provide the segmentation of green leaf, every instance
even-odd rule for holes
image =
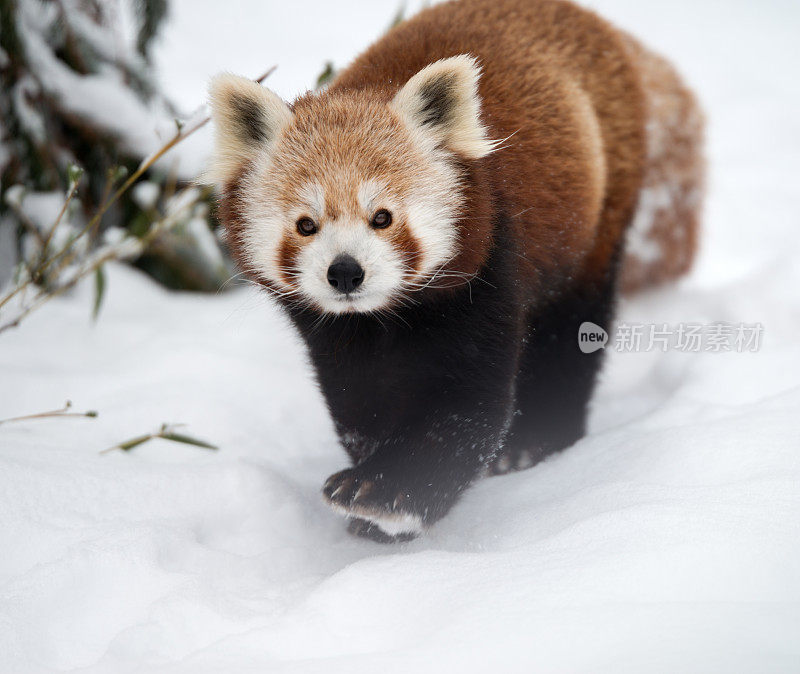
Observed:
[[[111,174],[112,182],[116,183],[122,181],[127,177],[129,172],[127,167],[123,165],[119,165],[111,169]]]
[[[84,169],[76,164],[70,163],[67,167],[67,177],[70,189],[79,182],[84,173]]]
[[[109,449],[120,449],[124,451],[127,451],[131,449],[144,443],[153,438],[153,434],[146,434],[148,435],[139,436],[114,446]]]
[[[96,320],[99,314],[104,296],[106,287],[106,279],[104,270],[102,265],[96,268],[94,276],[95,280],[95,296],[92,314],[93,319]]]
[[[176,442],[188,444],[217,451],[218,447],[206,442],[186,435],[170,432],[161,434],[162,438]]]
[[[405,20],[406,8],[406,2],[401,3],[396,12],[387,29],[387,32],[400,24]]]
[[[326,85],[332,80],[336,73],[333,63],[331,61],[327,61],[323,70],[319,75],[316,82],[316,89],[320,89]]]

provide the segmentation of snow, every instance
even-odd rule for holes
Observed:
[[[58,59],[43,37],[55,21],[54,8],[43,12],[43,5],[29,0],[20,4],[17,19],[17,30],[24,45],[26,57],[32,69],[36,72],[40,87],[59,102],[63,109],[82,118],[91,119],[96,126],[122,139],[128,150],[137,153],[148,147],[152,147],[156,138],[154,131],[164,119],[165,111],[148,108],[122,81],[120,73],[110,69],[95,75],[78,75]],[[36,119],[31,116],[31,125]]]
[[[161,192],[161,186],[155,182],[143,181],[134,186],[131,191],[131,195],[138,206],[144,210],[149,210],[155,208]]]
[[[642,263],[648,264],[657,261],[662,253],[658,242],[649,237],[651,227],[659,210],[668,208],[672,203],[672,185],[663,184],[643,189],[639,196],[639,202],[634,217],[627,234],[626,249],[634,255]]]
[[[25,75],[19,79],[12,89],[12,97],[14,108],[14,112],[22,127],[38,144],[46,142],[47,134],[43,119],[38,110],[28,102],[28,96],[35,96],[39,91],[39,86],[30,75]]]
[[[153,154],[176,134],[175,118],[166,103],[156,96],[147,104],[136,95],[125,80],[129,76],[116,66],[123,65],[131,72],[143,72],[147,67],[142,57],[135,52],[124,27],[124,16],[119,16],[119,26],[112,22],[112,31],[102,30],[77,11],[74,0],[65,3],[63,10],[68,19],[69,29],[77,33],[100,54],[114,62],[115,66],[107,65],[95,74],[79,75],[60,61],[45,38],[58,25],[60,15],[55,5],[32,0],[20,1],[16,14],[16,27],[24,47],[27,60],[38,81],[28,78],[21,79],[12,92],[16,114],[30,134],[39,142],[46,142],[46,128],[37,110],[27,102],[26,96],[42,91],[57,102],[62,111],[78,118],[91,120],[93,126],[119,138],[124,149],[133,156],[145,157]],[[156,167],[171,172],[184,179],[192,179],[202,170],[204,154],[199,148],[197,138],[182,144],[170,155],[169,160],[157,163]],[[121,8],[117,5],[105,9],[112,15]]]
[[[19,211],[24,216],[26,221],[35,227],[40,233],[45,234],[52,228],[66,200],[66,196],[63,191],[30,192],[20,185],[15,185],[6,190],[5,195],[7,204]]]
[[[92,279],[0,336],[0,418],[57,408],[70,398],[75,410],[98,409],[101,416],[0,424],[0,651],[4,671],[165,672],[487,672],[796,672],[800,667],[800,287],[798,216],[800,209],[800,85],[794,76],[799,9],[795,3],[650,3],[605,0],[595,7],[674,59],[700,93],[709,114],[711,175],[701,257],[693,274],[678,285],[622,303],[619,320],[628,324],[762,323],[763,343],[755,353],[615,352],[612,339],[587,438],[529,471],[483,480],[424,539],[388,547],[352,538],[318,493],[327,475],[347,465],[299,341],[273,302],[248,286],[218,295],[171,294],[130,268],[111,265],[101,318],[91,323]],[[273,8],[260,4],[186,2],[177,2],[175,24],[161,49],[173,68],[163,75],[182,95],[201,91],[206,73],[221,66],[253,75],[278,60],[281,94],[311,83],[327,55],[345,62],[389,20],[394,3],[371,3],[355,14],[355,3]],[[100,450],[158,428],[162,422],[185,422],[185,432],[221,447],[215,451],[156,440],[128,452]]]

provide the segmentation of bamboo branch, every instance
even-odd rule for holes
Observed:
[[[76,180],[71,182],[66,199],[54,222],[50,228],[46,236],[42,245],[42,257],[46,256],[48,247],[56,230],[68,208],[77,191],[78,180]]]
[[[131,240],[136,241],[141,249],[145,249],[159,234],[180,220],[185,212],[195,203],[189,201],[181,208],[165,215],[162,219],[154,223],[141,239],[134,239],[130,237],[116,246],[110,246],[108,250],[94,256],[65,283],[55,288],[41,290],[33,299],[31,303],[20,312],[15,319],[5,324],[0,325],[0,333],[18,326],[25,317],[55,297],[59,296],[75,286],[81,280],[98,269],[107,262],[121,258],[120,249],[122,245]],[[191,188],[185,188],[176,198],[185,192]]]
[[[192,135],[210,121],[210,116],[206,115],[186,130],[179,122],[176,134],[160,148],[141,162],[139,166],[111,196],[106,198],[94,215],[77,235],[73,238],[59,251],[53,255],[42,259],[41,263],[36,267],[31,269],[28,277],[0,299],[0,308],[37,280],[41,278],[57,260],[63,262],[56,268],[59,273],[72,259],[63,260],[70,251],[76,242],[88,233],[94,231],[109,208],[148,170],[162,157],[178,144]],[[12,321],[0,327],[0,333],[20,324],[21,320],[52,297],[59,295],[73,286],[79,280],[96,269],[99,264],[94,264],[68,283],[53,290],[48,290],[37,295],[33,303],[26,308]],[[73,184],[65,202],[54,224],[49,231],[46,241],[50,241],[69,204],[75,193],[75,184]],[[274,72],[277,66],[272,66],[255,81],[261,83]],[[112,255],[99,263],[115,258]],[[45,248],[42,256],[47,256]]]

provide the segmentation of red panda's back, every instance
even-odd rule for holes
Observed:
[[[493,197],[500,200],[509,218],[524,257],[535,271],[558,269],[575,276],[578,263],[589,276],[605,273],[635,206],[645,158],[643,100],[639,75],[619,32],[593,13],[561,0],[463,0],[436,5],[394,28],[354,61],[332,84],[332,90],[372,87],[384,90],[387,99],[415,73],[433,61],[463,53],[475,55],[483,67],[480,88],[484,121],[494,138],[508,138],[503,148],[483,160]]]

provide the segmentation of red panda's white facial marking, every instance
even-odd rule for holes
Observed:
[[[265,97],[260,86],[225,75],[212,87],[212,108],[217,127],[218,160],[212,173],[218,181],[231,180],[232,158],[238,151],[242,156],[239,177],[239,208],[243,222],[240,234],[247,267],[286,298],[330,313],[367,312],[388,308],[414,292],[435,283],[440,270],[458,253],[458,222],[463,199],[460,173],[453,155],[476,159],[492,149],[478,118],[477,68],[470,57],[456,57],[429,66],[409,81],[391,101],[369,91],[307,94],[289,108],[272,94]],[[347,260],[347,273],[343,276],[341,260]]]
[[[278,187],[266,177],[275,174],[271,159],[246,178],[244,188],[247,198],[243,206],[247,225],[244,231],[245,246],[253,267],[288,297],[331,313],[366,312],[388,307],[397,300],[408,283],[416,282],[426,273],[420,265],[420,245],[406,224],[405,207],[398,198],[374,181],[364,181],[356,191],[356,198],[343,202],[328,198],[320,184],[315,182],[299,186],[288,194],[285,187]],[[356,261],[363,270],[363,282],[351,292],[345,293],[330,283],[329,268],[340,256],[348,256]],[[391,223],[383,229],[372,226],[375,213],[382,209],[393,214]],[[315,231],[307,235],[297,231],[297,222],[303,219],[313,220]],[[335,182],[340,188],[347,176],[341,176]]]
[[[323,310],[334,313],[351,312],[366,312],[380,309],[390,305],[394,294],[401,287],[406,270],[401,256],[392,242],[371,231],[368,222],[349,222],[343,225],[330,224],[323,226],[311,242],[300,251],[295,261],[298,271],[297,284],[301,292]],[[331,265],[342,257],[353,258],[363,271],[363,281],[350,293],[342,292],[339,287],[332,285],[328,277]]]
[[[367,312],[388,308],[428,282],[433,274],[456,253],[458,233],[456,226],[460,204],[459,174],[444,153],[429,152],[428,159],[405,138],[407,156],[393,157],[389,142],[396,144],[400,139],[387,138],[385,147],[373,147],[355,151],[362,161],[350,161],[350,153],[340,157],[317,150],[301,158],[293,141],[294,125],[290,125],[275,147],[257,159],[243,180],[244,243],[251,266],[287,297],[330,313]],[[354,258],[363,270],[363,282],[352,293],[343,293],[328,280],[329,267],[343,254]],[[377,212],[383,210],[392,215],[390,225],[376,228],[372,223]],[[315,231],[307,236],[297,231],[297,222],[305,218],[314,222]],[[368,163],[363,155],[370,152],[384,156],[382,162]],[[396,132],[402,138],[404,129],[397,123]],[[384,115],[392,121],[391,113],[384,106]],[[315,165],[322,167],[316,172],[309,168]],[[297,175],[307,181],[295,182]]]

